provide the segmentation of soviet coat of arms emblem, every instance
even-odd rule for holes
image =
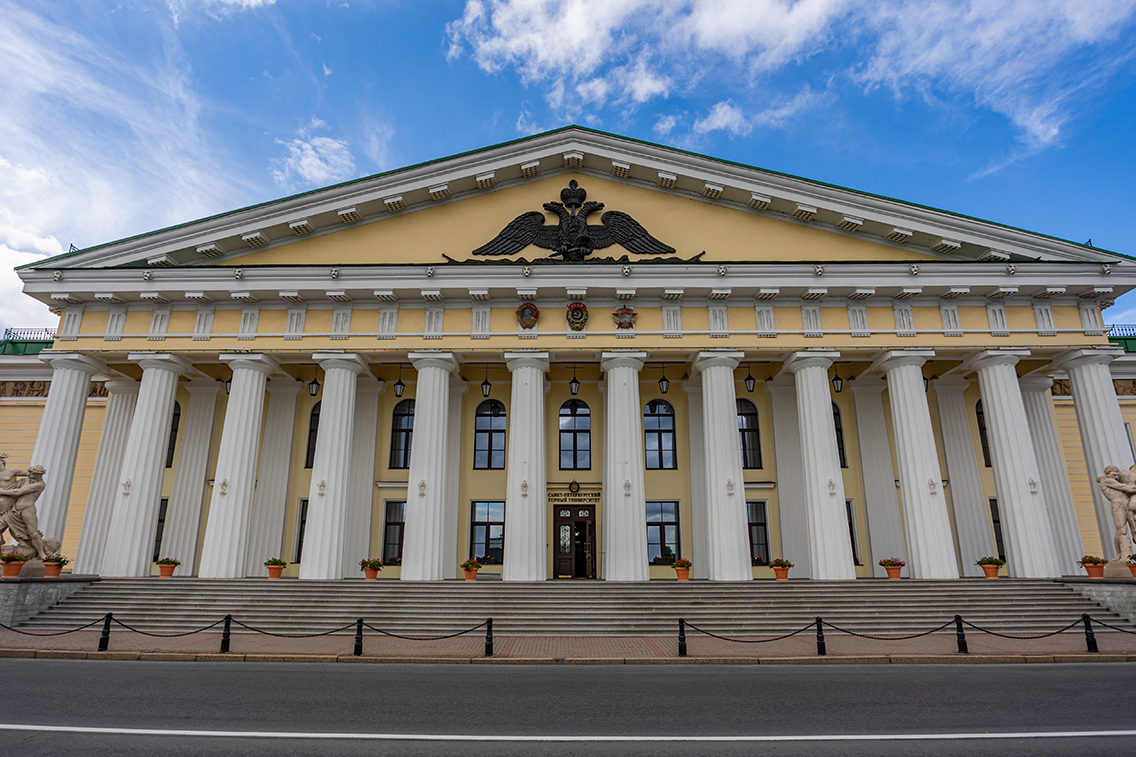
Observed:
[[[613,316],[615,323],[617,329],[633,329],[637,315],[636,310],[626,307],[622,307],[613,312]]]
[[[524,302],[516,311],[517,320],[521,327],[525,329],[531,329],[535,327],[539,318],[539,310],[535,304],[531,302]]]
[[[586,304],[575,302],[568,305],[566,311],[566,320],[569,327],[574,331],[582,331],[585,327],[588,320],[588,312]]]

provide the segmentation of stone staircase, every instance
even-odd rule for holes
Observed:
[[[111,612],[124,623],[149,632],[184,632],[207,625],[227,614],[253,627],[279,633],[316,633],[352,623],[359,616],[375,627],[400,634],[431,635],[456,632],[493,617],[495,634],[522,636],[623,636],[672,635],[680,617],[706,630],[725,635],[780,635],[797,630],[817,617],[859,633],[896,634],[923,632],[950,620],[957,613],[976,625],[1001,632],[1027,634],[1054,631],[1087,613],[1127,630],[1134,624],[1056,581],[966,579],[950,581],[757,581],[734,584],[699,582],[608,583],[599,581],[554,581],[539,583],[362,581],[358,580],[316,581],[252,579],[102,579],[22,624],[23,629],[46,631],[75,628]]]

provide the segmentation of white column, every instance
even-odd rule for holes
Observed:
[[[639,388],[639,374],[646,356],[643,352],[602,352],[601,369],[605,373],[607,394],[604,443],[603,524],[602,538],[605,561],[603,578],[610,581],[645,581],[649,579],[646,537],[642,412]]]
[[[456,372],[449,377],[449,397],[447,433],[447,465],[445,477],[445,496],[446,509],[444,528],[443,552],[453,557],[443,562],[443,578],[453,579],[458,577],[458,567],[464,556],[458,548],[459,496],[461,466],[462,398],[470,387]]]
[[[138,396],[139,383],[131,379],[114,379],[104,383],[109,395],[92,481],[73,570],[75,574],[98,574],[103,557],[123,457]]]
[[[1084,552],[1065,464],[1052,418],[1049,391],[1053,380],[1044,376],[1027,376],[1019,381],[1032,440],[1041,475],[1041,479],[1056,551],[1057,565],[1061,575],[1078,575],[1081,569],[1078,561]]]
[[[1055,549],[1043,492],[1040,472],[1032,442],[1015,366],[1025,351],[1006,353],[987,351],[968,358],[962,366],[963,371],[977,370],[991,452],[1004,540],[1010,574],[1015,577],[1053,577],[1059,574],[1055,557]]]
[[[290,472],[297,399],[304,384],[289,378],[274,378],[267,381],[268,404],[257,472],[257,485],[250,520],[245,575],[255,577],[265,576],[264,562],[269,559],[282,557],[281,551]]]
[[[870,554],[867,563],[876,577],[886,577],[886,571],[876,563],[881,559],[892,556],[907,560],[907,549],[895,483],[895,476],[882,396],[887,385],[879,376],[862,375],[846,385],[854,396],[856,423],[869,534]]]
[[[193,573],[195,564],[208,466],[213,442],[217,401],[222,384],[212,379],[194,379],[184,384],[190,397],[181,425],[181,438],[167,514],[160,556],[176,558],[183,563],[185,573]]]
[[[502,579],[510,581],[542,581],[548,578],[547,529],[547,496],[544,378],[549,368],[548,353],[505,353],[504,357],[512,378],[510,417],[508,421],[505,547]]]
[[[1057,356],[1050,368],[1067,371],[1070,381],[1074,406],[1078,423],[1101,539],[1102,549],[1108,558],[1115,558],[1114,529],[1110,503],[1104,498],[1095,482],[1109,464],[1124,470],[1128,469],[1134,461],[1108,365],[1115,357],[1115,353],[1093,350],[1077,350]]]
[[[150,575],[164,467],[172,421],[172,413],[179,375],[192,371],[192,365],[185,359],[168,354],[152,353],[129,353],[129,359],[143,367],[143,375],[115,492],[115,497],[100,574],[113,577],[137,577]]]
[[[101,361],[77,354],[57,354],[43,353],[40,357],[54,369],[35,445],[29,464],[38,464],[46,469],[44,490],[36,503],[40,529],[45,536],[63,539],[91,377],[95,373],[104,373],[108,370]]]
[[[765,388],[770,393],[773,425],[777,495],[781,542],[780,554],[771,557],[780,557],[794,562],[794,577],[812,578],[811,553],[806,509],[799,414],[797,408],[796,383],[791,373],[783,373],[776,378],[765,383]]]
[[[202,548],[199,575],[203,578],[236,578],[244,576],[247,557],[248,538],[257,474],[256,466],[260,446],[267,376],[280,370],[274,359],[265,355],[246,354],[234,355],[224,354],[220,358],[229,364],[233,373],[220,444],[217,464]]]
[[[329,352],[312,355],[325,373],[319,428],[312,471],[303,552],[299,575],[300,579],[336,579],[342,576],[345,546],[344,530],[349,508],[351,453],[358,376],[368,369],[361,355]]]
[[[451,509],[446,501],[449,456],[448,429],[451,375],[458,370],[453,354],[418,352],[407,355],[418,373],[415,403],[413,438],[408,476],[406,517],[401,580],[441,580],[454,573],[448,563],[457,559],[447,542],[448,531],[446,521]]]
[[[353,578],[363,576],[358,564],[361,559],[370,557],[371,520],[375,487],[374,475],[376,458],[378,413],[380,396],[386,385],[367,372],[358,376],[351,448],[350,484],[347,510],[344,527],[343,578]]]
[[[709,579],[709,562],[710,546],[707,534],[707,491],[706,474],[704,466],[705,454],[703,419],[703,385],[702,375],[696,374],[680,384],[687,395],[689,451],[688,459],[691,487],[691,541],[693,553],[690,557],[692,561],[691,577],[698,579]]]
[[[964,395],[972,381],[957,375],[952,375],[931,382],[936,398],[954,518],[961,572],[965,576],[983,576],[983,570],[975,564],[980,557],[997,555],[991,524],[989,506],[982,484],[971,424],[972,409]]]
[[[700,352],[693,363],[693,369],[703,376],[703,427],[706,506],[706,538],[709,543],[709,551],[700,558],[708,564],[709,579],[723,581],[747,581],[753,579],[748,532],[744,479],[741,456],[734,371],[744,354],[740,352]]]
[[[834,429],[828,369],[840,353],[833,351],[793,352],[785,362],[784,369],[793,373],[795,378],[804,476],[803,476],[812,578],[826,580],[855,579],[855,569],[848,529],[844,489]]]
[[[932,350],[904,350],[881,353],[873,363],[873,367],[886,372],[895,444],[904,528],[908,547],[910,576],[917,579],[946,579],[959,577],[952,537],[949,514],[942,488],[942,478],[922,370],[926,359],[935,355]]]

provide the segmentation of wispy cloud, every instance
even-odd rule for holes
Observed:
[[[330,137],[311,135],[311,131],[325,127],[327,123],[313,115],[308,126],[299,130],[297,136],[288,140],[276,139],[275,143],[283,147],[283,154],[272,161],[270,168],[271,174],[276,184],[287,191],[314,186],[339,182],[355,176],[355,162],[347,141]]]

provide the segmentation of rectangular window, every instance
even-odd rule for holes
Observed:
[[[298,564],[301,560],[303,544],[305,533],[308,508],[308,498],[301,498],[299,501],[295,542],[293,562]]]
[[[858,542],[856,533],[854,500],[846,499],[846,511],[851,542],[852,553],[855,565],[862,565],[860,554],[858,548]]]
[[[163,497],[160,501],[159,511],[154,545],[152,561],[156,562],[159,558],[164,534],[164,530],[167,514],[169,499]]]
[[[1005,553],[1002,526],[998,506],[997,498],[990,498],[989,503],[992,525],[994,533],[998,558],[1005,561]]]
[[[766,565],[769,561],[769,545],[768,534],[767,501],[746,501],[752,565]]]
[[[482,562],[500,564],[503,560],[505,517],[505,501],[476,501],[471,503],[471,532],[469,558],[486,558]]]
[[[646,501],[648,558],[650,563],[668,565],[681,558],[678,509],[680,504],[676,501]]]
[[[383,545],[382,558],[383,562],[389,565],[401,565],[404,532],[406,501],[387,501],[385,505],[385,518],[383,534]]]

